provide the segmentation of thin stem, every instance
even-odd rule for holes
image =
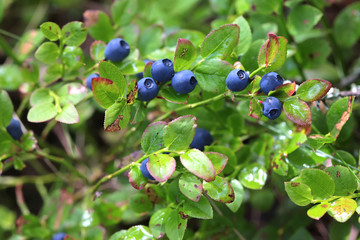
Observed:
[[[23,215],[29,215],[30,213],[30,212],[25,202],[22,190],[22,185],[17,185],[15,189],[16,200],[19,207]]]
[[[250,79],[255,76],[258,72],[262,71],[265,67],[266,66],[262,66],[258,68],[252,72],[249,76]]]
[[[17,35],[7,31],[3,29],[0,29],[0,34],[1,34],[8,37],[18,40],[22,40],[20,39],[22,38]]]
[[[18,58],[14,52],[13,52],[11,47],[8,44],[3,38],[4,37],[0,36],[0,47],[5,53],[7,55],[18,65],[21,65],[22,63]]]
[[[47,175],[31,176],[16,176],[18,177],[4,176],[0,177],[0,185],[4,185],[8,187],[11,186],[16,186],[26,184],[36,184],[41,183],[43,184],[53,182],[57,180],[59,178],[54,174],[45,174]]]

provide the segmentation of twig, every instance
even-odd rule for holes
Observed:
[[[19,207],[23,215],[27,215],[31,213],[30,212],[25,202],[22,190],[22,185],[17,185],[15,189],[16,200]]]

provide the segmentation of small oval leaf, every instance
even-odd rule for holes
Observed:
[[[139,164],[136,164],[132,165],[130,170],[128,174],[128,178],[130,183],[135,189],[140,190],[144,188],[147,182],[148,182],[146,177],[144,177],[140,170],[140,166]]]
[[[290,120],[299,125],[303,126],[307,126],[311,125],[312,121],[312,117],[310,109],[308,105],[303,101],[299,99],[295,98],[293,98],[286,100],[283,104],[283,109],[286,115]]]
[[[311,79],[302,83],[297,90],[296,96],[300,98],[302,100],[306,102],[316,101],[321,99],[321,98],[325,96],[332,86],[333,85],[329,82],[325,80],[317,79]]]
[[[188,171],[201,178],[207,181],[211,181],[215,180],[216,175],[214,166],[207,156],[204,153],[197,149],[191,149],[184,153],[185,154],[180,155],[180,160],[182,164]]]
[[[176,162],[174,158],[167,154],[154,154],[149,156],[149,162],[147,163],[147,167],[150,173],[155,179],[156,181],[163,182],[169,179],[174,172],[176,166]]]
[[[208,196],[217,201],[225,203],[231,203],[234,201],[235,197],[234,191],[232,187],[229,182],[225,179],[219,176],[216,176],[215,180],[211,182],[208,182],[204,181],[203,184],[204,191],[206,192]]]
[[[186,197],[195,202],[198,202],[201,197],[203,188],[202,181],[195,176],[195,175],[189,173],[186,173],[182,174],[179,180],[179,188],[180,190]]]

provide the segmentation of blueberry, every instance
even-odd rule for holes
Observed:
[[[14,118],[13,117],[10,123],[6,128],[7,132],[11,135],[13,139],[18,140],[20,139],[23,134],[23,131],[22,131],[20,122]]]
[[[174,74],[174,66],[172,61],[168,59],[162,59],[155,61],[151,67],[151,74],[154,80],[161,82],[165,82],[170,81]]]
[[[283,84],[283,79],[280,75],[275,72],[270,72],[263,76],[260,82],[260,87],[261,91],[265,93],[266,95],[271,91],[275,90],[275,88]]]
[[[86,80],[86,85],[88,89],[92,90],[92,84],[91,86],[92,80],[93,78],[97,78],[101,76],[97,73],[92,73],[94,74],[89,75]]]
[[[175,74],[172,79],[171,84],[174,90],[179,93],[186,94],[191,92],[192,91],[193,91],[197,84],[197,81],[193,73],[189,70],[184,70],[176,73]]]
[[[213,141],[213,138],[209,131],[203,128],[197,128],[193,140],[190,145],[191,148],[194,148],[204,151],[204,147],[208,145],[211,145]]]
[[[107,45],[105,49],[105,58],[110,60],[114,62],[116,62],[120,61],[124,59],[129,55],[130,49],[130,48],[127,42],[120,38],[114,38],[116,39],[112,39]]]
[[[262,111],[264,115],[265,116],[270,119],[273,120],[279,117],[281,113],[282,109],[282,105],[280,101],[275,97],[268,97],[263,103],[263,109]]]
[[[147,77],[139,80],[138,85],[138,98],[142,101],[149,101],[155,98],[158,94],[159,89],[156,83],[152,78]]]
[[[236,92],[244,90],[247,86],[249,82],[249,75],[245,71],[237,69],[233,70],[228,74],[228,75],[226,79],[226,84],[229,90]]]
[[[150,174],[146,165],[149,160],[147,157],[141,164],[140,167],[141,172],[143,175],[144,176],[150,180],[155,180],[153,176]]]
[[[67,235],[68,234],[60,232],[58,233],[57,233],[52,236],[52,240],[64,240]]]

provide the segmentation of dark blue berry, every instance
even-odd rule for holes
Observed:
[[[97,78],[101,76],[98,75],[100,74],[94,73],[90,75],[89,75],[86,80],[86,85],[88,89],[92,90],[92,84],[91,86],[92,80],[93,78]]]
[[[144,176],[150,180],[155,180],[153,176],[149,173],[147,166],[147,164],[149,160],[147,157],[141,164],[140,167],[141,172],[143,175]]]
[[[60,232],[55,234],[54,234],[52,238],[52,240],[64,240],[67,235],[68,234]]]
[[[270,119],[273,120],[279,117],[281,113],[282,109],[282,105],[280,101],[275,97],[268,97],[263,103],[263,109],[262,111],[264,115],[265,116]]]
[[[130,48],[127,42],[120,38],[114,38],[116,39],[112,39],[107,45],[105,49],[105,58],[114,62],[116,62],[120,61],[124,59],[128,56],[130,52]]]
[[[175,74],[172,79],[171,84],[174,90],[179,93],[185,94],[189,93],[194,90],[197,84],[197,81],[193,73],[189,70],[184,70],[176,73]]]
[[[149,101],[155,98],[158,94],[159,89],[156,83],[152,78],[147,77],[139,80],[138,85],[138,98],[142,101]]]
[[[13,117],[10,123],[6,128],[7,132],[11,135],[13,139],[18,140],[20,139],[23,134],[23,131],[22,131],[20,122],[14,118]]]
[[[174,74],[174,66],[172,61],[168,59],[162,59],[154,62],[151,67],[151,75],[155,81],[164,82],[170,81]]]
[[[204,151],[204,147],[208,145],[211,145],[213,141],[213,138],[209,131],[203,128],[197,128],[193,140],[190,145],[191,148],[194,148]]]
[[[275,90],[275,88],[283,84],[283,79],[280,75],[275,72],[270,72],[263,76],[260,82],[260,87],[261,91],[265,93],[266,95],[271,91]]]
[[[226,84],[229,90],[236,92],[244,90],[247,86],[249,82],[249,75],[245,71],[237,69],[233,70],[228,74],[228,75],[226,79]]]

